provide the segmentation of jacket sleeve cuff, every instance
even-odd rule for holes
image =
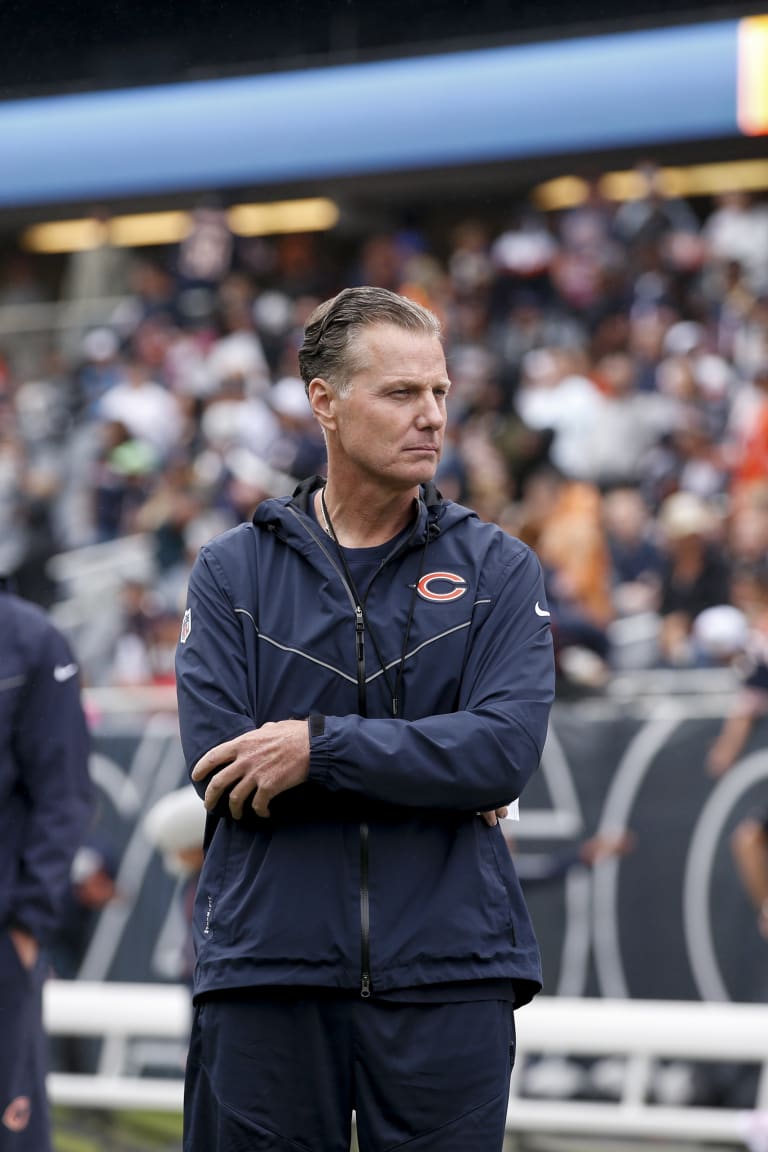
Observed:
[[[331,762],[326,731],[326,717],[318,714],[311,714],[308,721],[310,744],[310,758],[309,779],[327,787],[331,782]]]

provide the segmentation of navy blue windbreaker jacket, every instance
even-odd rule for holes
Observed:
[[[552,644],[539,563],[529,548],[458,504],[443,500],[431,485],[423,489],[415,528],[380,565],[364,600],[365,633],[355,629],[360,615],[334,545],[306,509],[316,478],[301,485],[292,498],[266,500],[251,522],[226,532],[202,549],[192,571],[176,664],[181,738],[189,768],[209,749],[269,721],[311,717],[309,780],[272,800],[270,818],[231,819],[224,800],[209,820],[208,845],[195,908],[196,994],[227,988],[281,985],[358,989],[365,995],[457,981],[512,980],[519,1005],[542,986],[535,936],[502,832],[476,814],[517,798],[541,758],[554,691]]]
[[[19,925],[45,946],[54,934],[69,887],[71,861],[85,833],[91,811],[92,788],[88,772],[89,736],[81,704],[78,668],[68,644],[39,607],[0,590],[0,930]]]

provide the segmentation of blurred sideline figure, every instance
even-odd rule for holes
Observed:
[[[106,906],[121,897],[115,882],[118,862],[108,842],[92,829],[87,833],[72,862],[69,887],[65,896],[58,928],[51,941],[49,951],[52,975],[59,979],[77,979],[100,915]],[[96,1068],[101,1041],[95,1037],[72,1035],[54,1035],[49,1040],[50,1067],[58,1071],[79,1074],[91,1072]]]
[[[756,911],[758,930],[768,943],[768,805],[766,805],[761,814],[746,818],[737,825],[732,837],[732,850],[743,888],[750,899]]]
[[[198,878],[203,861],[203,849],[206,813],[204,806],[193,787],[188,785],[165,795],[153,805],[144,818],[143,829],[147,838],[162,857],[166,870],[180,881],[176,895],[181,902],[186,933],[182,948],[180,978],[191,985],[194,963],[194,953],[191,932],[191,923]]]
[[[559,880],[576,867],[593,868],[607,859],[625,856],[635,849],[635,836],[632,831],[619,833],[598,834],[582,841],[570,848],[549,852],[518,851],[514,838],[504,833],[507,844],[514,857],[516,870],[524,891],[535,886],[546,886]]]
[[[711,776],[719,777],[729,771],[745,749],[756,720],[768,712],[768,565],[763,561],[740,576],[740,601],[743,609],[727,606],[709,610],[698,617],[694,633],[700,646],[710,654],[722,654],[723,659],[735,663],[740,680],[735,702],[709,751],[706,766]],[[731,836],[731,849],[741,884],[756,913],[758,931],[768,941],[768,802],[738,822]]]
[[[0,901],[0,1152],[48,1152],[51,1146],[45,1081],[47,1057],[42,1018],[42,987],[48,966],[45,952],[54,936],[69,888],[71,863],[87,827],[93,797],[88,770],[89,737],[80,698],[79,671],[69,645],[40,608],[0,590]]]

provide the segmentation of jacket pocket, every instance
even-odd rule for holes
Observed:
[[[513,915],[514,897],[510,875],[512,867],[509,849],[499,825],[490,828],[482,818],[478,817],[476,823],[479,856],[484,877],[489,889],[489,897],[500,906],[505,926],[511,930],[514,943],[514,919]]]

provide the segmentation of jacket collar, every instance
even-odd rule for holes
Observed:
[[[309,503],[312,494],[325,485],[325,477],[313,476],[302,481],[296,488],[290,498],[269,499],[261,503],[254,513],[253,522],[256,527],[265,527],[289,541],[300,528],[300,519],[295,518],[295,512],[310,519],[313,529],[316,521],[310,510]],[[418,522],[411,538],[411,546],[423,544],[426,535],[429,540],[435,539],[441,532],[444,515],[448,507],[460,507],[448,505],[435,485],[430,482],[421,486],[418,513]],[[310,543],[316,533],[301,531],[302,543]],[[465,514],[469,514],[468,510],[462,509]]]

